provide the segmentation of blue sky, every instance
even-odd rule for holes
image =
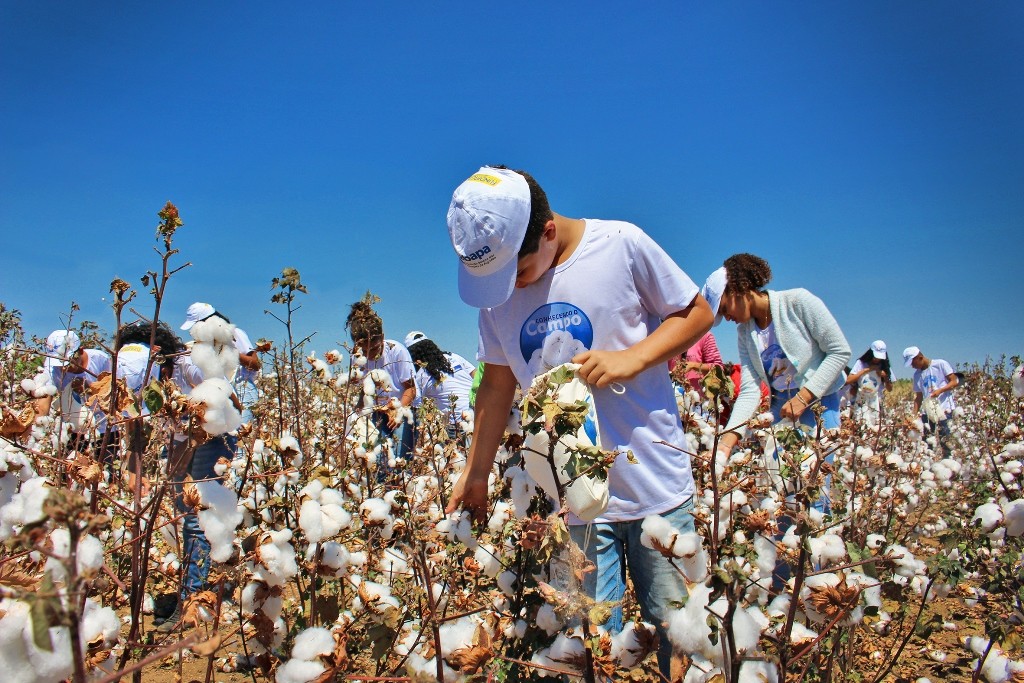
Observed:
[[[532,172],[564,216],[629,219],[650,233],[698,283],[732,253],[750,250],[772,263],[775,289],[803,286],[820,296],[840,322],[857,356],[880,336],[896,351],[910,344],[955,363],[1021,352],[1024,283],[1019,269],[1024,220],[1024,5],[1018,2],[526,3],[74,3],[2,1],[0,10],[0,301],[21,311],[28,331],[45,336],[74,299],[88,318],[112,328],[107,287],[115,275],[141,288],[138,308],[153,310],[138,277],[159,265],[153,250],[156,213],[168,199],[178,205],[186,225],[177,234],[178,262],[194,264],[172,279],[164,309],[175,324],[194,300],[210,301],[254,337],[282,338],[282,327],[268,315],[271,279],[287,266],[297,267],[309,288],[296,327],[321,352],[339,345],[349,304],[369,289],[378,294],[387,335],[400,340],[409,329],[422,329],[443,347],[474,356],[476,314],[457,297],[455,259],[444,228],[452,189],[484,163],[503,163]],[[726,358],[736,358],[734,325],[715,328]]]

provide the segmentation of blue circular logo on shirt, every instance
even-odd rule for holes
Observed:
[[[593,327],[588,317],[583,310],[572,304],[564,302],[556,302],[543,305],[530,314],[522,326],[520,334],[520,348],[524,359],[535,376],[569,361],[576,355],[590,349],[593,343]]]

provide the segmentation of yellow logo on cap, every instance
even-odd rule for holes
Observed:
[[[500,178],[492,175],[479,173],[472,176],[467,180],[483,183],[493,187],[501,182]]]

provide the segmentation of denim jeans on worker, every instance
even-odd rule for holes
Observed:
[[[199,524],[196,512],[184,504],[182,495],[183,483],[186,473],[194,480],[219,479],[214,469],[217,462],[222,456],[233,460],[236,446],[236,436],[224,435],[212,438],[196,448],[189,463],[178,473],[172,473],[171,478],[176,492],[175,509],[179,514],[183,514],[182,550],[185,569],[180,594],[181,600],[205,588],[210,568],[210,544]]]
[[[952,453],[950,445],[951,433],[950,425],[951,423],[951,417],[946,412],[946,418],[938,421],[937,423],[931,420],[926,414],[922,413],[920,417],[925,430],[925,434],[934,433],[944,457],[951,457]]]
[[[840,425],[840,391],[821,397],[820,402],[824,409],[822,416],[822,429],[838,429]],[[781,420],[781,407],[798,393],[799,389],[781,391],[773,390],[771,396],[771,411],[776,421]],[[800,423],[813,428],[817,427],[816,415],[812,407],[808,407],[801,415]]]
[[[415,425],[403,420],[393,429],[388,426],[388,417],[386,413],[380,412],[374,412],[372,418],[374,426],[378,429],[381,439],[393,438],[395,447],[394,457],[403,459],[408,457],[412,454],[415,443]],[[388,463],[385,461],[381,466],[386,469]]]
[[[233,387],[236,394],[242,407],[242,424],[248,424],[252,421],[253,417],[251,408],[257,401],[259,397],[259,393],[256,386],[253,382],[238,378],[236,378]]]
[[[681,601],[686,595],[685,583],[681,575],[660,552],[645,547],[641,542],[643,518],[625,522],[573,525],[569,527],[571,538],[585,553],[588,560],[594,563],[597,570],[584,574],[583,591],[598,601],[621,601],[625,595],[627,566],[643,618],[656,626],[660,641],[658,656],[659,667],[665,676],[669,678],[672,648],[663,625],[672,609],[671,603]],[[667,520],[681,533],[694,532],[693,497],[677,507],[660,515]],[[621,631],[623,624],[622,607],[613,608],[611,617],[604,626],[610,633]]]

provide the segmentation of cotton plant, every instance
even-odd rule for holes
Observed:
[[[191,360],[202,371],[204,380],[190,391],[189,401],[203,428],[211,436],[219,436],[236,430],[241,426],[242,420],[230,381],[239,366],[238,352],[234,345],[234,326],[217,315],[195,323],[189,330],[195,342],[191,348]]]

